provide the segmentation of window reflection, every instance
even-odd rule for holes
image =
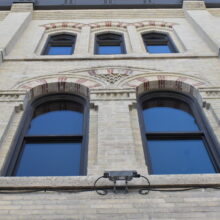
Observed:
[[[202,122],[195,115],[187,101],[192,102],[191,99],[181,95],[175,96],[175,94],[167,93],[154,93],[142,104],[143,111],[142,111],[144,122],[146,142],[145,149],[147,153],[150,164],[150,172],[153,174],[190,174],[211,173],[215,173],[216,171],[212,157],[210,157],[210,151],[208,147],[208,143],[205,138],[204,127],[197,122]]]
[[[36,108],[34,112],[33,118],[31,122],[30,127],[28,131],[28,135],[65,135],[78,134],[82,134],[82,128],[83,112],[82,114],[83,109],[82,105],[73,102],[69,102],[65,101],[67,102],[50,102],[45,105],[46,104],[43,104]]]
[[[80,161],[81,147],[81,143],[27,143],[25,145],[16,170],[16,176],[73,176],[80,175]]]
[[[32,120],[23,141],[23,145],[18,157],[12,173],[13,176],[75,176],[83,174],[83,161],[85,152],[83,142],[83,124],[84,106],[77,102],[61,99],[53,102],[53,96],[50,101],[37,105],[33,112]]]
[[[170,99],[163,98],[159,99],[156,99],[150,100],[143,105],[144,110],[143,111],[145,127],[146,131],[152,132],[155,131],[159,132],[160,131],[173,131],[178,132],[183,131],[181,132],[188,131],[198,131],[199,129],[193,116],[191,110],[188,105],[184,102],[180,101],[176,99]]]
[[[204,144],[202,140],[186,140],[149,140],[148,143],[149,152],[152,165],[152,172],[155,174],[192,174],[211,173],[215,173],[215,171],[211,161],[209,157]]]
[[[59,35],[51,36],[49,39],[47,44],[43,53],[45,55],[69,55],[73,54],[75,46],[75,43],[76,37],[72,35],[66,34],[61,34]]]
[[[149,33],[142,35],[142,36],[146,50],[149,53],[175,53],[177,52],[169,37],[165,34],[159,33]]]
[[[125,49],[123,37],[122,35],[110,33],[106,33],[108,34],[100,34],[96,36],[95,54],[101,54],[105,55],[109,54],[123,54],[125,53]]]

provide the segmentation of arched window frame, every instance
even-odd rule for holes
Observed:
[[[97,55],[122,55],[127,53],[126,47],[125,45],[125,41],[124,34],[119,32],[111,31],[107,31],[109,32],[99,32],[95,34],[94,39],[94,54]],[[119,36],[119,39],[115,41],[118,41],[120,45],[121,49],[121,53],[119,54],[99,54],[98,52],[98,48],[100,44],[100,43],[104,45],[105,44],[112,44],[112,42],[105,40],[107,41],[101,40],[99,40],[98,37],[103,36],[106,35],[112,35]]]
[[[5,170],[6,170],[5,175],[8,176],[13,176],[13,173],[16,168],[16,164],[19,159],[21,151],[23,150],[24,146],[25,137],[34,114],[34,110],[40,105],[48,102],[55,101],[70,101],[78,103],[83,106],[83,131],[81,137],[77,136],[72,139],[67,135],[65,140],[60,136],[54,137],[54,139],[49,137],[43,137],[47,143],[52,142],[64,140],[64,142],[70,141],[76,141],[82,140],[81,150],[80,167],[80,176],[84,176],[87,175],[87,171],[88,149],[88,128],[89,106],[89,101],[84,98],[74,94],[69,94],[66,93],[62,94],[52,94],[45,96],[40,97],[33,100],[28,104],[26,109],[24,113],[18,128],[14,142],[13,152],[8,165]],[[36,144],[39,140],[37,136],[35,137],[31,137],[32,141],[33,140]]]
[[[171,52],[169,53],[177,53],[179,52],[176,45],[171,38],[169,33],[163,32],[158,32],[152,31],[150,32],[145,32],[141,34],[142,40],[144,44],[145,49],[147,53],[152,54],[147,49],[147,45],[158,45],[156,46],[163,45],[167,45]],[[156,40],[146,38],[151,36],[152,37],[157,36],[162,38],[158,40]],[[157,54],[156,52],[155,54]]]
[[[70,55],[74,54],[75,47],[76,43],[76,38],[77,38],[76,34],[68,33],[54,33],[56,34],[49,35],[44,47],[43,52],[42,50],[42,55],[51,55],[49,54],[48,54],[51,47],[52,46],[63,46],[67,45],[72,47],[71,52],[70,54],[54,54],[57,55]],[[60,41],[59,42],[59,38],[66,38],[66,40]]]
[[[204,144],[210,159],[217,174],[220,172],[220,147],[218,142],[216,138],[213,133],[212,129],[207,120],[203,112],[201,107],[195,98],[191,96],[181,93],[173,91],[167,90],[163,91],[154,91],[146,93],[138,97],[138,115],[141,132],[143,146],[146,165],[147,165],[149,174],[153,174],[152,169],[148,147],[148,139],[145,130],[143,111],[143,106],[144,102],[148,101],[155,98],[171,98],[179,100],[185,102],[190,108],[199,128],[201,129],[201,133],[200,137],[204,140]],[[172,140],[176,139],[174,132],[171,133],[169,138]],[[155,132],[153,132],[151,139],[157,133],[158,133],[158,137],[160,136],[159,132]],[[199,134],[195,134],[198,132],[195,132],[194,136],[198,138]],[[183,138],[188,136],[183,134]],[[179,138],[182,135],[180,134]]]

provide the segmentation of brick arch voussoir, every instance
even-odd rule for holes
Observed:
[[[172,30],[174,25],[176,24],[174,23],[162,21],[156,21],[150,20],[148,21],[142,21],[134,23],[133,23],[134,25],[137,29],[142,28],[148,27],[149,28],[166,28]]]
[[[54,22],[56,23],[51,23],[43,25],[41,26],[45,27],[46,30],[54,30],[62,28],[76,29],[81,30],[83,26],[84,26],[86,25],[82,23],[72,22]]]
[[[58,82],[45,83],[34,87],[27,91],[27,96],[28,100],[32,100],[45,95],[61,93],[66,93],[78,95],[85,98],[89,98],[89,88],[83,85],[77,83],[67,82],[65,83],[61,81],[62,82],[56,83]]]
[[[202,98],[199,91],[198,87],[195,85],[197,84],[193,85],[188,83],[180,80],[168,80],[160,79],[158,80],[152,80],[143,82],[139,85],[136,88],[137,96],[140,96],[147,92],[158,91],[167,90],[182,93],[186,94],[195,98],[196,98],[200,105],[202,105]]]
[[[59,93],[71,93],[87,98],[89,98],[89,93],[90,89],[99,87],[104,86],[99,81],[83,77],[73,77],[66,75],[62,75],[58,76],[30,79],[27,81],[22,82],[15,86],[16,89],[21,90],[26,90],[27,92],[28,100],[34,99],[38,97],[50,94]]]

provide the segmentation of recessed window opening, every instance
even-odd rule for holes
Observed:
[[[195,110],[191,108],[191,105],[184,100],[183,96],[179,96],[180,99],[175,97],[175,95],[157,94],[156,93],[149,98],[145,99],[142,103],[142,114],[144,125],[144,135],[146,159],[149,163],[150,173],[153,174],[192,174],[213,173],[217,172],[217,166],[211,150],[209,141],[207,137],[207,133],[201,119],[199,118],[200,116],[195,114]]]
[[[84,105],[81,103],[68,99],[59,99],[53,100],[53,96],[52,99],[35,106],[34,107],[32,113],[32,118],[22,142],[22,146],[14,159],[14,165],[9,175],[16,176],[77,176],[85,174],[85,146]]]
[[[75,43],[76,37],[72,35],[65,34],[61,34],[59,35],[51,36],[49,39],[43,54],[46,55],[70,55],[74,53]]]
[[[145,48],[148,53],[176,53],[177,51],[172,43],[170,39],[166,34],[156,33],[148,33],[150,34],[146,34],[142,35],[143,40],[144,42]]]
[[[125,49],[124,40],[122,35],[110,33],[105,33],[107,34],[102,34],[96,35],[95,52],[95,54],[103,55],[118,54],[124,54],[126,53]]]

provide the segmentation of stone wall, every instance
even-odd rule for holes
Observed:
[[[0,41],[0,110],[0,180],[0,219],[89,219],[136,219],[216,219],[220,218],[220,203],[219,192],[220,178],[219,174],[184,175],[148,175],[148,169],[145,159],[138,116],[138,102],[137,97],[145,92],[159,90],[169,90],[189,94],[197,100],[205,115],[217,140],[220,141],[220,79],[219,42],[220,30],[220,9],[207,9],[202,1],[184,1],[183,9],[131,9],[109,10],[33,10],[32,4],[13,4],[11,11],[0,11],[0,18]],[[5,172],[12,156],[22,120],[28,105],[32,100],[40,96],[59,92],[76,94],[90,99],[89,117],[88,165],[87,176],[71,177],[5,177]],[[135,180],[130,183],[131,188],[128,194],[121,192],[117,194],[110,192],[104,196],[100,196],[94,191],[83,191],[93,189],[94,182],[106,170],[135,170],[148,177],[154,190],[168,190],[166,191],[151,191],[146,195],[139,195],[137,187],[144,187],[146,183],[142,180]],[[95,34],[102,32],[115,32],[123,34],[128,54],[116,55],[94,55],[94,42]],[[49,36],[55,33],[73,33],[77,35],[76,49],[73,55],[63,56],[47,56],[41,55]],[[168,33],[180,53],[166,54],[147,54],[140,34],[152,32]],[[111,182],[106,181],[99,184],[103,187],[113,186]],[[83,192],[75,193],[66,189],[79,190]],[[181,191],[168,191],[177,189]]]

